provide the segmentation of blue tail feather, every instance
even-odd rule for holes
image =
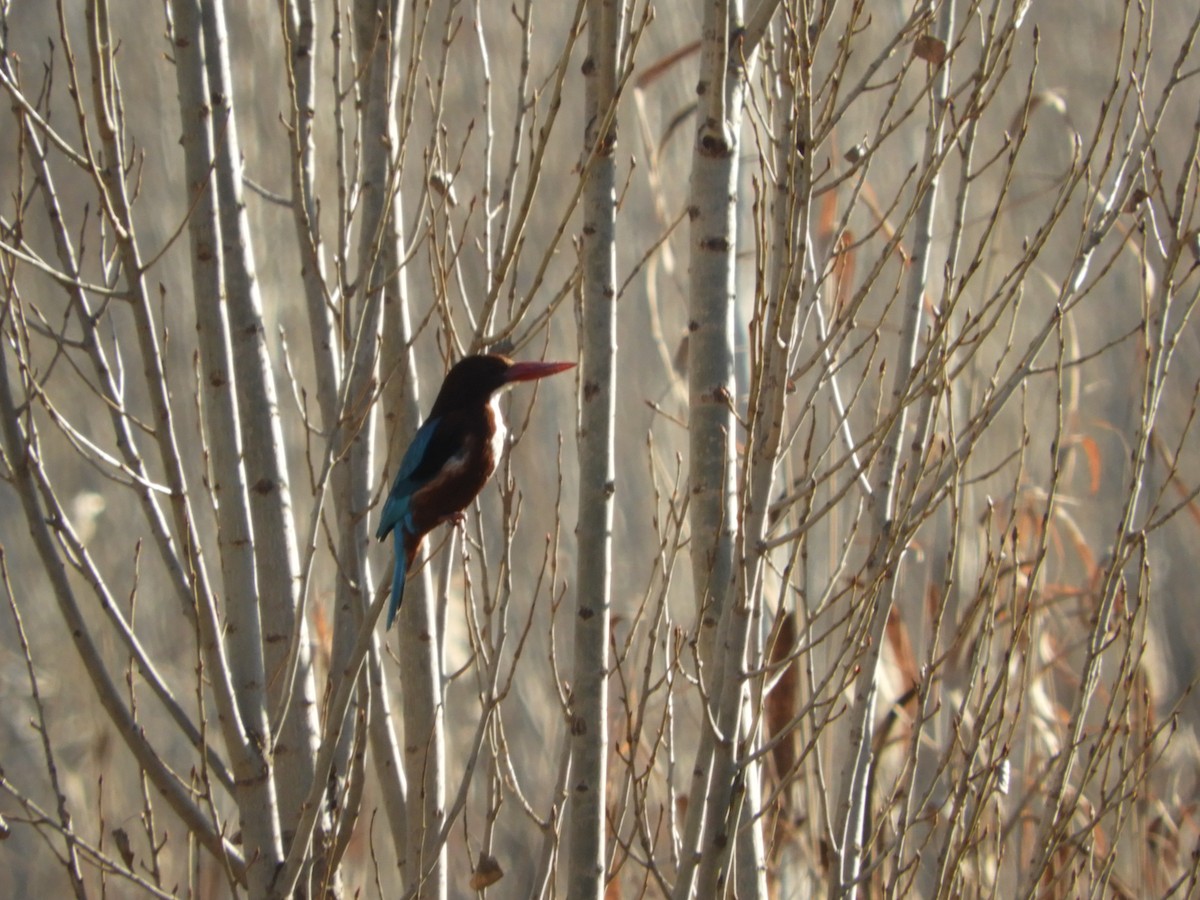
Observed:
[[[404,545],[403,528],[398,527],[393,530],[394,550],[394,564],[392,588],[386,623],[387,630],[391,627],[402,600],[406,578],[407,562],[407,553]]]

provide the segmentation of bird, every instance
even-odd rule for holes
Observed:
[[[386,627],[390,629],[402,601],[406,578],[426,534],[442,523],[460,520],[463,512],[480,492],[498,465],[507,433],[497,401],[503,390],[517,383],[542,378],[574,368],[575,362],[516,362],[497,353],[467,355],[448,371],[429,414],[414,436],[403,457],[382,512],[376,536],[380,542],[393,535],[395,563]]]

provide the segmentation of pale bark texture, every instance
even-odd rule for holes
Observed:
[[[898,569],[902,565],[904,542],[895,539],[913,526],[898,520],[898,498],[906,472],[915,471],[916,459],[910,460],[906,441],[921,331],[925,320],[925,299],[928,289],[933,230],[938,211],[940,172],[945,156],[945,123],[952,61],[940,66],[930,92],[919,198],[911,225],[909,270],[902,298],[902,321],[891,387],[891,406],[896,412],[882,440],[868,499],[870,550],[866,564],[866,578],[878,587],[865,618],[866,648],[854,687],[854,699],[850,712],[849,751],[844,757],[841,772],[841,799],[835,821],[839,867],[837,883],[831,883],[829,897],[856,897],[863,850],[877,706],[879,662],[885,642],[885,629],[894,608]],[[939,7],[933,38],[948,47],[954,37],[956,0],[944,0]],[[928,423],[919,423],[917,432],[922,434]]]
[[[405,290],[397,281],[404,249],[399,217],[402,136],[399,105],[405,34],[405,4],[367,0],[355,4],[356,47],[365,68],[363,130],[366,137],[362,158],[363,181],[358,283],[362,306],[354,320],[354,358],[344,423],[352,439],[349,492],[355,506],[347,507],[341,533],[347,589],[354,588],[355,609],[362,608],[358,592],[369,599],[371,582],[365,554],[371,532],[367,519],[374,466],[369,464],[378,372],[381,368],[400,389],[409,381],[407,355],[396,340],[389,345],[403,355],[378,358],[386,297],[392,298],[397,336],[407,335]],[[389,811],[394,826],[405,825],[400,861],[406,880],[420,897],[447,897],[447,860],[442,830],[445,820],[445,748],[442,656],[434,596],[421,578],[412,578],[397,618],[398,650],[404,697],[404,735],[401,760],[408,790],[402,816]],[[378,765],[387,764],[382,776],[391,782],[389,810],[397,810],[400,769],[384,754],[393,750],[387,733],[379,728],[385,713],[381,703],[372,713],[376,722],[372,739]],[[348,660],[359,619],[357,614],[345,619],[343,658]],[[392,475],[408,431],[393,431]],[[377,671],[380,647],[373,645],[369,672]],[[352,732],[343,731],[344,751],[349,754]],[[355,466],[355,453],[364,456]]]
[[[189,221],[193,299],[195,304],[205,429],[211,454],[211,492],[216,513],[226,626],[231,636],[227,652],[234,696],[238,697],[237,737],[254,763],[249,780],[258,786],[242,805],[244,834],[261,836],[251,845],[250,855],[277,862],[283,852],[271,755],[261,750],[271,730],[267,714],[265,670],[257,572],[238,405],[222,263],[223,259],[217,203],[212,115],[199,4],[182,0],[172,4],[177,39],[176,72],[181,109],[189,114],[183,123],[183,145],[188,188],[196,206]],[[220,639],[215,635],[217,624],[201,612],[211,669],[221,671]],[[273,873],[264,866],[258,873],[260,888]],[[264,855],[262,841],[275,851]]]
[[[570,701],[571,769],[570,773],[568,890],[571,897],[603,898],[607,868],[606,829],[608,721],[608,655],[610,635],[613,508],[616,496],[614,445],[617,380],[616,278],[617,104],[623,4],[618,0],[590,0],[588,7],[588,43],[583,68],[586,85],[583,175],[582,299],[579,448],[579,520],[576,532],[581,547],[578,559],[574,632],[574,671]]]
[[[755,51],[743,43],[744,14],[741,0],[717,0],[705,6],[697,99],[697,128],[693,150],[689,206],[690,244],[688,346],[690,464],[689,479],[692,568],[699,626],[700,677],[707,689],[711,726],[703,729],[693,765],[690,803],[674,897],[681,899],[714,891],[728,873],[744,793],[735,798],[735,750],[742,737],[742,696],[750,622],[750,606],[738,597],[735,568],[737,436],[734,330],[736,306],[740,138],[748,65]],[[737,775],[738,788],[744,788],[745,780]]]
[[[271,750],[280,764],[279,800],[282,819],[293,821],[312,782],[319,725],[304,621],[296,622],[300,583],[299,556],[273,364],[268,353],[261,290],[256,271],[255,245],[245,208],[242,154],[233,102],[224,0],[201,4],[201,29],[210,96],[215,100],[212,111],[217,209],[222,269],[243,438],[242,443],[257,566],[264,663],[270,703],[278,710],[285,686],[293,691],[285,721],[271,723]],[[288,686],[280,675],[287,667],[293,626],[300,629],[295,680]],[[254,739],[267,741],[266,733]]]

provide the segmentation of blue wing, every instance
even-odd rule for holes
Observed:
[[[376,533],[377,540],[383,540],[397,525],[411,525],[411,498],[422,486],[430,481],[441,468],[442,460],[431,466],[430,456],[435,434],[439,429],[440,419],[430,418],[419,428],[401,461],[400,467],[382,511],[380,523]]]
[[[386,627],[390,628],[402,599],[409,560],[406,540],[419,542],[421,536],[414,520],[412,502],[415,495],[436,478],[446,464],[462,447],[461,434],[456,427],[455,416],[430,417],[418,430],[403,457],[396,477],[383,508],[376,536],[379,540],[385,539],[389,533],[393,534],[395,555],[392,589]]]

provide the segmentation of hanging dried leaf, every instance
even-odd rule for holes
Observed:
[[[470,880],[470,886],[472,890],[481,891],[499,881],[505,875],[497,859],[487,853],[481,853],[478,862]]]
[[[913,52],[916,57],[924,60],[936,66],[940,66],[946,59],[948,54],[947,46],[944,41],[932,35],[927,34],[919,36],[914,42]]]
[[[896,607],[892,606],[886,625],[886,639],[892,653],[894,661],[902,676],[905,689],[916,687],[919,679],[917,662],[907,628]]]
[[[864,158],[870,146],[869,141],[865,138],[844,153],[844,159],[851,164],[856,164]]]
[[[798,710],[799,673],[795,659],[785,665],[764,701],[768,739],[773,738],[782,733],[794,718]],[[770,661],[773,667],[782,663],[795,649],[797,638],[794,615],[789,612],[779,617],[777,626],[770,644]],[[795,767],[796,753],[793,739],[789,737],[779,742],[772,751],[777,778],[783,779]]]
[[[429,175],[429,185],[434,192],[445,199],[448,205],[452,208],[458,206],[458,200],[453,188],[453,175],[443,170],[436,170]]]
[[[817,246],[823,251],[829,248],[834,232],[834,227],[837,220],[837,191],[828,191],[821,196],[819,208],[819,214],[816,231]]]
[[[1149,194],[1143,189],[1139,187],[1132,190],[1122,211],[1127,214],[1136,212],[1143,202],[1149,198]]]
[[[835,308],[839,313],[846,307],[853,294],[852,288],[855,270],[856,254],[854,248],[854,234],[848,230],[843,232],[838,242],[838,249],[833,259],[833,269]]]
[[[128,869],[132,869],[135,857],[133,852],[128,834],[123,828],[118,827],[112,830],[113,837],[122,860]]]

